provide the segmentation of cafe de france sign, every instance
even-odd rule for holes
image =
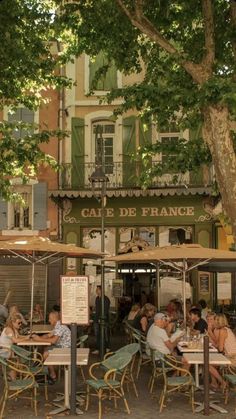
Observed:
[[[139,208],[133,207],[122,207],[118,208],[118,215],[120,218],[129,217],[136,217],[138,214],[142,217],[159,217],[182,216],[194,216],[194,206],[174,206],[172,207],[143,207]],[[83,208],[81,211],[81,218],[94,218],[101,217],[101,212],[102,212],[101,208]],[[115,209],[107,207],[105,209],[105,215],[107,218],[111,218],[115,217]]]

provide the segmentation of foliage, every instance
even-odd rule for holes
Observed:
[[[0,5],[0,54],[1,58],[0,75],[0,110],[6,105],[13,112],[18,105],[27,107],[34,110],[49,100],[45,92],[50,88],[54,88],[69,84],[69,82],[59,75],[60,55],[55,54],[56,39],[55,20],[55,2],[51,0],[1,0]],[[4,120],[0,125],[1,140],[0,145],[0,189],[2,197],[9,198],[12,194],[10,177],[16,177],[21,178],[23,182],[27,182],[30,176],[35,176],[39,164],[48,164],[55,168],[56,164],[54,159],[41,151],[40,145],[48,141],[53,136],[58,138],[62,135],[55,131],[51,132],[44,130],[31,135],[32,127],[26,126],[27,135],[19,140],[14,138],[14,130],[22,128],[24,124],[20,123],[12,124]]]
[[[117,69],[126,74],[145,72],[142,82],[112,90],[104,100],[110,103],[117,98],[123,99],[123,103],[115,110],[116,114],[136,108],[147,122],[151,117],[157,125],[159,131],[166,131],[173,122],[181,132],[185,129],[196,130],[203,119],[204,111],[208,105],[227,106],[232,120],[236,118],[235,48],[236,42],[236,29],[231,15],[233,0],[178,0],[174,2],[170,0],[76,0],[62,5],[63,1],[57,1],[61,7],[61,13],[58,19],[58,25],[67,28],[68,42],[65,57],[86,53],[93,57],[102,50],[111,64],[114,59]],[[170,165],[169,170],[177,168],[182,172],[198,166],[202,161],[209,161],[209,149],[203,144],[201,135],[188,144],[181,142],[174,162],[172,155],[169,161]],[[162,146],[156,146],[144,149],[142,155],[144,160]],[[160,165],[156,170],[159,174],[161,169]],[[168,170],[166,164],[162,169]],[[147,176],[153,175],[149,171]]]

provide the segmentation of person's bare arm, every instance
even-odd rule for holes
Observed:
[[[168,349],[172,352],[174,350],[178,343],[181,339],[181,337],[176,338],[172,343],[170,340],[164,342]]]
[[[145,333],[147,329],[148,322],[146,317],[144,317],[140,320],[142,331]]]
[[[221,329],[219,332],[218,349],[221,352],[225,351],[224,350],[224,346],[225,340],[227,337],[227,330],[225,329]]]
[[[55,335],[52,336],[48,335],[44,337],[45,336],[32,335],[33,340],[37,341],[41,342],[39,341],[47,342],[52,344],[56,344],[59,339],[59,336]]]

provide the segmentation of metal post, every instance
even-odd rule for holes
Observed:
[[[105,347],[105,326],[106,328],[105,321],[105,272],[104,259],[101,259],[101,308],[100,329],[100,356],[101,360],[103,360],[105,353],[106,348]],[[105,249],[105,215],[104,211],[105,207],[105,185],[106,184],[102,183],[101,196],[101,252],[104,253]]]
[[[30,316],[30,333],[32,333],[32,328],[33,316],[34,298],[34,291],[35,273],[35,253],[33,250],[33,261],[32,265],[31,280],[31,299]]]
[[[209,373],[209,338],[208,336],[204,336],[204,415],[208,415],[209,416]]]
[[[186,261],[187,260],[183,259],[183,308],[184,322],[185,327],[186,325]]]
[[[46,323],[47,308],[47,304],[48,288],[48,278],[49,268],[48,259],[45,265],[45,284],[44,301],[44,322]]]
[[[75,415],[76,413],[76,372],[77,370],[76,365],[77,349],[76,345],[77,339],[77,324],[72,322],[71,327],[71,396],[70,411],[71,415]]]
[[[158,262],[156,264],[156,290],[157,302],[157,306],[159,312],[160,310],[160,266]]]

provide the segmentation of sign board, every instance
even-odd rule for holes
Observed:
[[[89,325],[89,279],[87,276],[69,275],[61,275],[61,320],[62,324],[68,324],[75,323],[78,325]]]
[[[112,281],[112,294],[114,298],[121,298],[123,295],[123,280],[121,279],[117,279]]]
[[[209,294],[210,292],[210,273],[206,272],[199,272],[199,293],[202,294]]]

